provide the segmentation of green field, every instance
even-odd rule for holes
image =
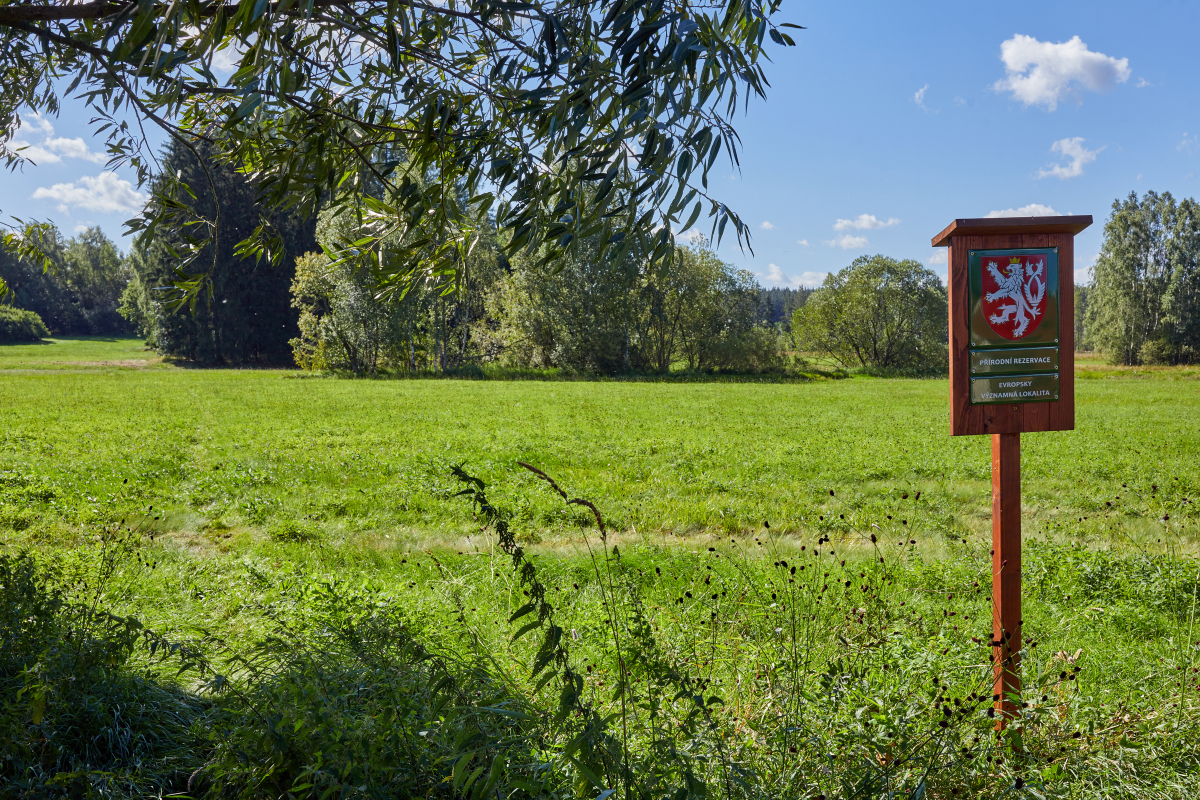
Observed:
[[[1079,369],[1077,431],[1023,436],[1029,684],[1023,756],[990,735],[987,646],[990,574],[989,444],[985,437],[948,437],[945,380],[842,379],[779,383],[672,383],[604,381],[339,380],[277,370],[202,370],[164,363],[132,340],[59,341],[0,350],[0,557],[30,551],[44,577],[39,591],[138,620],[171,640],[192,642],[212,671],[175,674],[134,647],[100,671],[120,662],[158,704],[132,720],[99,715],[61,728],[142,742],[25,771],[132,796],[174,791],[195,796],[479,796],[600,796],[619,787],[626,796],[897,797],[1190,797],[1200,792],[1197,599],[1200,528],[1200,387],[1195,370],[1117,370],[1089,360]],[[482,481],[537,567],[524,581],[451,470],[458,464]],[[586,687],[572,717],[557,718],[558,681],[540,687],[528,676],[555,625],[563,632],[551,668],[580,675]],[[5,711],[39,742],[84,683],[47,694],[33,731],[11,672]],[[518,460],[545,470],[571,495],[594,501],[612,532],[603,546],[587,508],[566,505]],[[507,617],[542,590],[551,607],[510,623]],[[99,708],[115,690],[98,678],[90,695]],[[535,618],[543,625],[514,642],[511,634]]]
[[[516,505],[529,534],[571,534],[580,516],[567,514],[515,462],[535,464],[601,507],[617,530],[644,534],[747,533],[768,520],[777,531],[860,535],[891,515],[931,541],[978,538],[990,531],[988,439],[946,435],[946,381],[850,379],[781,384],[524,381],[345,380],[310,378],[294,371],[167,368],[131,340],[5,347],[0,354],[0,470],[56,495],[38,514],[45,521],[91,522],[136,516],[178,533],[265,529],[276,519],[306,519],[336,537],[388,536],[406,542],[449,542],[471,528],[461,504],[447,503],[450,465],[462,463],[490,484],[494,496]],[[1078,430],[1023,437],[1025,530],[1092,544],[1179,545],[1191,550],[1197,535],[1195,507],[1182,501],[1200,494],[1200,383],[1192,378],[1109,377],[1079,381]]]

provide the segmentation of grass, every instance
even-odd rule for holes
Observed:
[[[985,437],[948,437],[945,381],[859,379],[790,384],[664,384],[609,382],[354,381],[306,378],[294,371],[112,367],[137,352],[135,342],[125,341],[14,347],[0,362],[26,365],[0,382],[0,465],[13,492],[52,497],[35,509],[42,521],[97,522],[135,516],[167,532],[264,531],[276,520],[304,519],[333,536],[368,535],[415,543],[460,541],[472,524],[461,506],[447,503],[449,465],[462,462],[487,482],[498,501],[510,504],[533,535],[552,538],[576,530],[579,516],[538,491],[515,461],[537,464],[603,507],[617,531],[682,535],[736,533],[759,529],[765,520],[782,533],[859,533],[892,514],[926,538],[979,541],[989,532],[989,444]],[[1153,548],[1164,540],[1192,551],[1199,531],[1193,499],[1200,493],[1198,399],[1195,381],[1108,378],[1078,381],[1078,430],[1023,437],[1025,530],[1084,542]]]
[[[680,770],[693,769],[713,796],[880,797],[882,779],[900,797],[1192,797],[1200,790],[1196,601],[1200,433],[1195,376],[1186,370],[1120,370],[1081,360],[1077,431],[1023,436],[1027,630],[1025,756],[988,734],[988,647],[990,616],[988,441],[947,436],[945,380],[825,380],[788,384],[327,380],[288,371],[187,370],[167,365],[123,366],[147,354],[132,340],[78,340],[0,350],[0,555],[28,548],[67,600],[134,617],[172,641],[191,641],[212,668],[177,678],[130,649],[119,700],[138,679],[172,723],[119,722],[129,741],[159,741],[100,778],[68,759],[53,768],[115,794],[319,795],[351,796],[369,784],[383,794],[478,795],[494,762],[505,796],[599,796],[609,787],[702,796]],[[555,717],[557,681],[538,689],[531,673],[552,629],[562,630],[563,662],[585,679],[580,704],[610,721],[582,730],[584,716]],[[463,496],[451,467],[464,461],[530,553],[538,587],[514,568],[495,525]],[[611,531],[601,543],[589,510],[565,503],[516,461],[534,464],[600,509]],[[405,772],[403,790],[352,756],[374,746],[369,762]],[[591,775],[562,755],[587,730]],[[550,611],[508,619],[542,591]],[[532,618],[542,625],[514,641],[513,634]],[[4,708],[25,715],[25,694]]]

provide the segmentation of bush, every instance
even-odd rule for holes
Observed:
[[[1143,365],[1164,366],[1193,363],[1194,359],[1194,353],[1190,347],[1179,345],[1166,336],[1159,337],[1145,341],[1140,348],[1138,361]]]
[[[34,342],[51,334],[38,314],[32,311],[8,307],[0,307],[0,343]]]

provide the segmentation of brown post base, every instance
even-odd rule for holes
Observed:
[[[993,655],[995,667],[994,699],[997,716],[996,729],[1002,730],[1008,720],[1018,715],[1020,705],[1009,697],[1021,693],[1020,660],[1022,629],[1021,590],[1021,510],[1020,433],[992,434],[993,599]]]

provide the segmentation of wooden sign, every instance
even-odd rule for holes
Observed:
[[[1020,432],[1074,430],[1074,315],[1073,310],[1074,236],[1092,223],[1092,216],[957,219],[931,241],[934,247],[949,247],[950,419],[951,435],[992,434],[993,626],[994,697],[998,729],[1019,713],[1021,688],[1019,655],[1022,647],[1020,465]]]
[[[1073,324],[1074,235],[1091,225],[1091,216],[958,219],[932,240],[935,247],[949,247],[949,286],[951,435],[972,435],[1074,429]],[[1008,376],[1024,376],[1032,380],[1012,381]]]

